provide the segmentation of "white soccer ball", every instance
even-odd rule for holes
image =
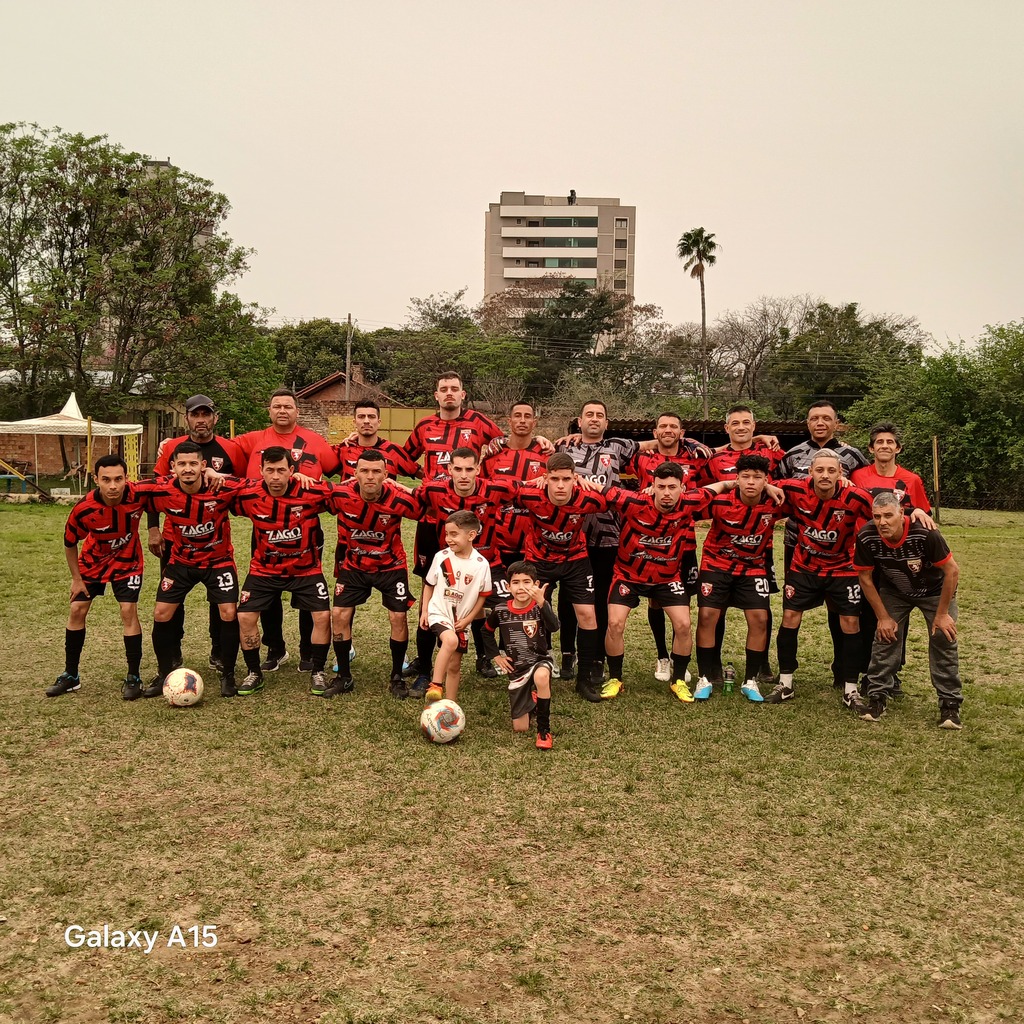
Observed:
[[[163,696],[172,707],[189,707],[198,703],[202,698],[204,690],[204,683],[202,677],[194,670],[183,668],[179,668],[166,675],[163,687]]]
[[[421,714],[420,723],[423,734],[433,743],[448,743],[455,739],[463,732],[465,725],[465,714],[459,705],[452,700],[444,699],[427,706]]]

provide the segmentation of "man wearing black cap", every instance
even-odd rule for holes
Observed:
[[[214,434],[219,418],[213,399],[202,394],[189,397],[185,404],[185,417],[188,433],[162,442],[159,447],[153,473],[157,478],[169,475],[171,455],[179,443],[190,440],[201,447],[203,459],[207,465],[220,473],[245,476],[246,459],[241,450],[232,440]],[[159,514],[150,512],[147,517],[149,550],[161,558],[161,571],[165,568],[170,557],[172,533],[167,522],[162,535],[159,526]],[[221,628],[219,609],[212,603],[209,607],[209,633],[211,644],[210,664],[219,671],[224,670],[219,651]],[[185,610],[183,601],[177,608],[172,619],[179,646],[184,636]],[[158,696],[162,693],[163,678],[158,674],[143,691],[145,697]]]

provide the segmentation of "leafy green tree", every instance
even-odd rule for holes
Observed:
[[[529,310],[522,319],[522,336],[536,360],[536,367],[528,383],[533,394],[545,394],[551,391],[563,370],[570,367],[579,356],[595,354],[600,340],[614,335],[623,329],[625,313],[633,301],[631,296],[603,289],[593,289],[578,279],[565,279],[558,292],[545,301],[543,308]]]
[[[705,268],[716,265],[718,244],[713,233],[707,233],[703,227],[690,229],[682,235],[677,244],[677,256],[684,261],[684,270],[689,270],[691,278],[699,280],[701,301],[701,336],[704,367],[703,372],[704,418],[708,419],[709,355],[707,339],[707,326],[705,280]]]
[[[297,389],[301,389],[337,371],[345,369],[348,324],[326,319],[315,319],[281,327],[271,333],[282,366],[285,383]],[[377,384],[387,376],[388,363],[374,342],[373,335],[352,327],[352,365],[361,366],[366,380]]]
[[[894,316],[866,318],[855,302],[841,306],[819,303],[806,311],[802,321],[765,364],[763,374],[768,374],[781,415],[798,417],[813,399],[829,398],[841,413],[871,392],[882,375],[894,369],[904,369],[920,364],[927,337],[914,318]]]
[[[93,388],[97,370],[103,370],[102,406],[117,409],[134,393],[163,390],[164,380],[178,369],[189,350],[191,333],[222,288],[245,270],[249,253],[219,229],[229,209],[226,198],[213,190],[209,182],[167,164],[155,163],[99,137],[89,137],[22,123],[0,125],[0,329],[5,339],[4,364],[18,375],[17,394],[21,415],[40,412],[72,388],[84,395]]]

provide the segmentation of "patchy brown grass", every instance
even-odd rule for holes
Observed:
[[[341,1022],[752,1021],[988,1022],[1020,1019],[1024,893],[1020,873],[1023,708],[1016,673],[1021,647],[1021,529],[949,526],[946,531],[964,573],[960,599],[967,701],[962,735],[936,730],[921,625],[912,632],[906,699],[874,728],[840,713],[820,651],[828,638],[818,614],[807,616],[796,704],[775,710],[717,696],[705,707],[681,706],[654,680],[642,615],[630,623],[626,696],[611,705],[585,706],[557,683],[554,706],[555,751],[544,757],[511,731],[502,687],[466,674],[467,733],[451,748],[430,747],[417,734],[418,707],[386,698],[386,628],[379,608],[360,611],[356,624],[357,694],[328,703],[310,698],[293,668],[275,674],[265,695],[174,712],[160,701],[121,702],[122,655],[115,609],[108,597],[93,608],[80,694],[50,701],[41,692],[60,669],[66,590],[59,529],[66,509],[1,508],[0,523],[5,651],[2,689],[5,868],[0,878],[0,1020],[91,1022]],[[68,949],[63,937],[67,925],[161,931],[155,952]],[[167,948],[173,925],[218,927],[214,950]],[[205,665],[205,606],[194,600],[188,663]],[[150,572],[143,608],[150,608],[156,573]]]

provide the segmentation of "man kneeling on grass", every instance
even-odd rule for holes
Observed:
[[[920,608],[929,628],[929,661],[931,680],[939,698],[939,728],[959,730],[962,726],[959,711],[963,699],[958,660],[956,591],[960,569],[940,533],[910,521],[893,492],[883,492],[875,497],[872,506],[873,521],[858,532],[854,560],[864,597],[876,613],[877,625],[870,664],[865,681],[868,706],[860,718],[875,723],[883,716],[901,658],[903,636],[912,608]],[[881,575],[877,590],[871,576],[876,567]]]
[[[551,681],[554,665],[551,657],[550,634],[559,628],[559,619],[545,598],[546,585],[538,585],[538,571],[535,565],[526,561],[516,561],[508,567],[508,584],[511,600],[493,610],[485,621],[483,637],[488,656],[498,669],[508,674],[510,680],[508,686],[514,732],[528,732],[530,713],[536,710],[537,720],[536,748],[549,751],[553,744],[550,726]]]
[[[436,634],[439,651],[434,664],[432,682],[425,694],[428,703],[445,698],[457,701],[463,655],[467,649],[467,630],[481,613],[492,588],[489,562],[474,549],[474,542],[481,531],[481,522],[472,512],[460,509],[447,517],[444,532],[447,547],[436,553],[425,577],[421,599],[420,627]]]

